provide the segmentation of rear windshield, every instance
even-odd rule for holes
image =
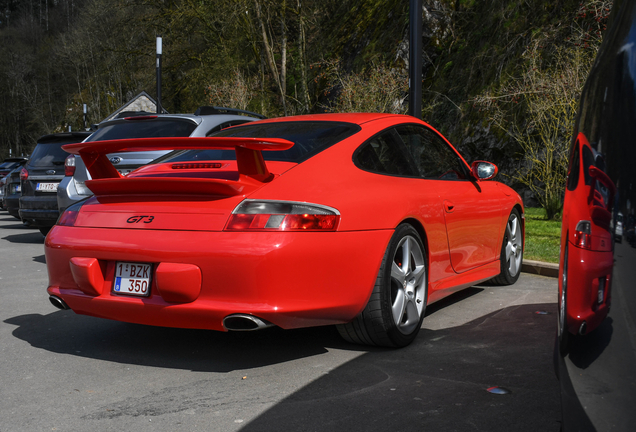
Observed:
[[[17,161],[10,161],[8,162],[4,162],[0,164],[0,169],[5,170],[11,170],[16,167],[21,163]]]
[[[127,120],[103,126],[91,135],[87,142],[108,140],[140,138],[167,137],[187,137],[196,129],[197,125],[195,122],[189,120],[171,119],[152,119],[136,120]]]
[[[65,159],[69,154],[60,147],[63,145],[68,143],[77,142],[76,141],[58,142],[48,144],[42,143],[37,144],[29,160],[28,167],[49,167],[59,165],[64,165]]]
[[[256,122],[220,131],[212,136],[222,137],[282,138],[294,142],[294,146],[288,150],[280,151],[263,151],[264,160],[277,161],[282,161],[299,163],[317,154],[338,142],[354,134],[360,130],[359,125],[341,122],[311,121],[299,122],[260,123]],[[184,152],[173,153],[156,160],[155,163],[168,162],[211,160],[236,160],[235,150],[189,150]]]

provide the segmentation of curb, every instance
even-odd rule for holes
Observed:
[[[544,276],[558,278],[559,270],[559,266],[558,264],[542,262],[541,261],[525,260],[524,258],[522,265],[521,271],[524,272]]]

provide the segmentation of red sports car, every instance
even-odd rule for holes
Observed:
[[[612,216],[616,187],[604,171],[605,165],[603,156],[593,149],[585,135],[580,132],[572,145],[564,202],[564,208],[562,221],[559,296],[559,319],[558,332],[560,349],[563,354],[567,351],[569,334],[585,335],[598,327],[608,314],[611,301],[611,283],[614,258],[613,254],[615,237],[612,225]]]
[[[345,340],[357,343],[398,347],[407,345],[417,336],[427,305],[463,288],[494,278],[494,283],[513,284],[519,276],[524,240],[523,204],[517,193],[492,179],[498,171],[492,163],[478,161],[469,166],[447,140],[429,125],[410,116],[379,114],[327,114],[270,119],[224,130],[211,138],[167,138],[108,141],[67,145],[65,150],[81,156],[94,179],[86,183],[96,196],[68,208],[45,239],[50,299],[55,306],[82,314],[142,324],[216,330],[253,330],[274,325],[285,329],[336,324]],[[141,168],[122,178],[105,156],[111,152],[148,150],[186,149],[167,161]]]

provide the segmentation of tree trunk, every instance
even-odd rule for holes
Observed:
[[[280,92],[284,111],[286,116],[285,94],[282,87],[280,75],[275,62],[273,49],[271,44],[270,44],[266,29],[262,15],[261,6],[259,0],[255,0],[255,6],[258,21],[261,28],[261,33],[263,41],[263,45],[265,52],[265,56],[274,80]]]
[[[286,83],[286,74],[287,52],[287,37],[285,20],[286,14],[286,2],[287,1],[283,0],[281,14],[281,32],[282,36],[281,47],[281,91],[283,107],[284,115],[287,116],[286,99],[287,88]]]
[[[297,0],[297,10],[299,26],[298,44],[299,60],[301,76],[301,92],[303,112],[308,112],[310,100],[307,84],[306,70],[307,70],[305,51],[305,33],[302,10],[302,0]]]

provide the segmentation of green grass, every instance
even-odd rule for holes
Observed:
[[[559,258],[560,237],[561,229],[561,221],[551,220],[546,219],[545,211],[541,208],[525,208],[525,244],[524,259],[535,260],[553,263],[559,263]]]

